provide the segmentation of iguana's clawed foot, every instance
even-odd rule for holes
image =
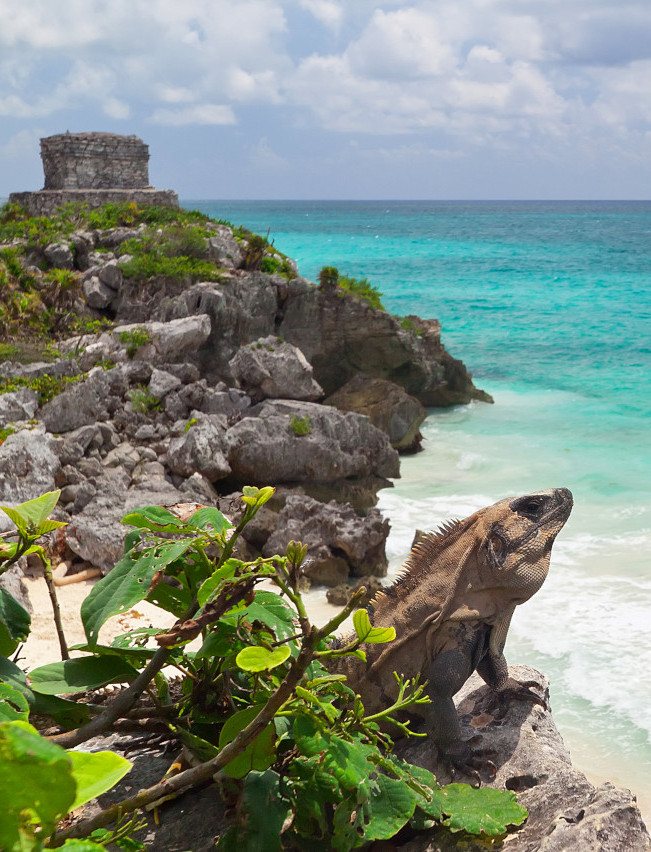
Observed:
[[[538,681],[532,680],[521,682],[509,677],[504,688],[494,693],[487,709],[493,715],[496,720],[502,719],[505,715],[507,711],[511,700],[527,700],[539,705],[545,710],[549,709],[545,698],[539,693],[541,687]]]
[[[483,779],[480,773],[488,771],[487,781],[494,780],[497,770],[496,765],[487,757],[496,755],[496,750],[487,747],[481,748],[474,747],[483,740],[481,736],[476,736],[466,741],[459,740],[451,744],[445,749],[440,750],[439,757],[447,766],[453,781],[458,773],[472,779],[472,786],[480,787]]]

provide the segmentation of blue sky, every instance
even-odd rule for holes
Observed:
[[[0,198],[15,190],[40,188],[43,182],[38,138],[67,131],[98,130],[139,135],[150,147],[150,180],[159,188],[175,188],[182,198],[651,198],[651,4],[646,0],[401,0],[380,3],[355,0],[0,0]]]

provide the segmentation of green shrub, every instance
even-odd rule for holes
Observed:
[[[339,276],[338,283],[339,287],[345,292],[357,299],[364,301],[372,308],[376,310],[384,310],[381,300],[382,293],[365,278],[359,279],[348,276]]]
[[[144,387],[132,388],[129,394],[133,410],[135,413],[145,414],[154,411],[160,411],[162,408],[159,398],[152,394]]]
[[[300,417],[294,413],[290,419],[290,427],[295,436],[302,436],[310,434],[312,430],[311,425],[311,420],[309,416]]]
[[[390,840],[399,830],[451,826],[457,839],[463,830],[485,845],[527,816],[512,792],[457,784],[441,787],[431,773],[393,756],[391,738],[380,731],[378,722],[395,722],[405,734],[411,732],[397,717],[408,706],[428,703],[421,684],[398,677],[398,697],[393,705],[371,717],[340,675],[329,673],[326,663],[361,651],[362,644],[394,641],[394,628],[373,628],[365,609],[353,614],[354,633],[344,648],[329,647],[326,641],[351,613],[363,592],[321,628],[312,625],[298,588],[307,546],[290,541],[286,555],[244,561],[232,555],[240,534],[274,493],[272,488],[244,487],[242,516],[236,527],[214,507],[202,507],[184,522],[162,507],[150,506],[127,514],[122,521],[130,526],[121,560],[91,591],[80,609],[87,640],[83,657],[39,667],[26,674],[8,658],[29,633],[29,616],[16,601],[0,610],[0,771],[8,797],[0,811],[0,845],[8,850],[41,851],[46,837],[47,847],[61,847],[69,837],[85,837],[106,844],[110,839],[90,832],[174,794],[210,782],[219,772],[223,790],[232,803],[230,828],[218,838],[218,849],[245,852],[297,849],[350,851],[374,840]],[[106,790],[127,772],[129,763],[108,753],[88,760],[63,750],[110,729],[116,720],[127,718],[138,698],[152,719],[164,723],[191,757],[192,768],[106,808],[98,817],[61,822],[90,786],[96,795]],[[26,553],[37,554],[51,570],[38,538],[63,524],[49,519],[60,492],[53,492],[13,508],[2,508],[16,525],[15,540],[0,549],[0,573]],[[172,628],[143,627],[117,636],[109,647],[99,642],[99,631],[108,619],[145,600],[178,619]],[[58,696],[129,681],[134,686],[109,699],[91,723],[88,703],[63,700]],[[46,740],[27,722],[44,711],[68,732]],[[195,637],[201,645],[196,652],[186,648]],[[170,666],[175,669],[175,684],[167,678]],[[264,580],[278,591],[258,588]],[[86,768],[87,778],[74,773],[81,766]],[[23,783],[28,770],[35,782]]]
[[[120,332],[117,333],[117,337],[126,348],[126,353],[128,358],[133,358],[140,347],[148,344],[152,342],[151,336],[145,327],[140,326],[133,329]]]
[[[318,277],[320,287],[324,289],[335,289],[339,280],[339,272],[337,268],[332,266],[324,266],[320,271]]]
[[[20,388],[25,387],[33,390],[37,392],[39,397],[39,405],[43,405],[65,390],[68,386],[84,379],[86,375],[82,374],[75,376],[55,376],[47,374],[35,377],[0,378],[0,395],[5,393],[12,392]]]

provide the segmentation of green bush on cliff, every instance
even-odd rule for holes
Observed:
[[[176,280],[190,278],[195,280],[218,281],[222,279],[222,270],[213,263],[207,260],[207,233],[202,229],[193,225],[183,226],[175,224],[162,228],[150,228],[137,238],[131,238],[120,245],[120,254],[130,254],[132,258],[121,266],[125,276],[142,280],[156,276],[163,276]]]
[[[352,296],[365,302],[372,308],[376,310],[384,310],[381,298],[383,294],[365,278],[358,279],[350,276],[339,276],[338,283],[339,287],[345,292]]]

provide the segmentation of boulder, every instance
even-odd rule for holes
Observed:
[[[354,576],[385,576],[387,569],[385,545],[389,530],[389,523],[377,509],[371,509],[365,516],[361,516],[348,504],[342,504],[335,501],[325,504],[306,496],[290,495],[278,516],[276,528],[267,540],[263,548],[263,555],[284,554],[290,540],[300,541],[308,545],[308,555],[302,571],[310,580],[334,587],[347,579],[350,574]]]
[[[24,420],[29,420],[33,418],[38,408],[38,395],[34,390],[27,388],[20,388],[20,389],[0,395],[0,429],[9,423]]]
[[[64,243],[52,243],[45,247],[44,254],[51,266],[72,270],[74,266],[74,259],[73,254],[69,246]]]
[[[154,475],[148,478],[146,484],[129,488],[130,476],[120,467],[108,469],[94,481],[96,493],[72,519],[64,531],[65,541],[71,550],[93,566],[101,569],[104,574],[108,573],[123,555],[124,540],[129,528],[121,523],[122,516],[136,509],[151,505],[171,506],[184,500],[183,495],[163,477]]]
[[[73,384],[46,404],[41,411],[41,417],[48,432],[65,433],[107,418],[118,400],[122,400],[128,389],[128,384],[122,371],[118,367],[110,370],[94,369],[83,381]],[[111,397],[117,398],[111,402]]]
[[[215,235],[208,239],[208,245],[209,259],[221,266],[228,268],[239,268],[242,263],[242,253],[238,243],[235,238],[231,229],[227,226],[217,224],[215,230]]]
[[[341,388],[325,400],[325,404],[333,406],[342,411],[352,411],[367,415],[373,425],[385,432],[394,448],[403,452],[411,452],[419,450],[422,437],[418,429],[428,414],[417,398],[406,393],[402,387],[386,379],[374,378],[359,374],[351,379]]]
[[[60,468],[60,461],[54,450],[54,440],[51,435],[46,434],[42,427],[22,430],[7,437],[0,447],[0,498],[2,502],[16,504],[38,497],[44,493],[55,489],[55,478]]]
[[[189,422],[189,428],[183,430],[182,434],[172,439],[167,452],[167,464],[172,472],[188,478],[196,473],[202,474],[211,482],[224,478],[232,471],[225,455],[227,444],[226,439],[227,419],[221,415],[206,415],[195,411]]]
[[[176,361],[188,354],[195,354],[198,348],[208,339],[211,329],[210,318],[204,312],[193,316],[189,316],[167,322],[145,322],[119,326],[110,331],[114,340],[120,341],[125,350],[128,344],[121,341],[121,335],[143,331],[151,338],[151,343],[140,346],[133,356],[134,360],[145,360],[155,363]]]
[[[162,399],[170,392],[177,389],[183,385],[181,379],[169,372],[157,368],[153,368],[148,388],[150,393],[158,399]]]
[[[344,413],[332,408],[313,403],[284,400],[263,402],[256,417],[245,417],[231,427],[226,434],[228,459],[236,480],[241,483],[262,485],[286,482],[318,482],[331,483],[348,478],[374,477],[399,477],[398,453],[390,446],[387,436],[371,424],[367,417],[353,413]]]
[[[123,280],[123,273],[116,259],[110,259],[107,263],[103,264],[99,270],[98,275],[100,282],[115,292],[119,290]]]
[[[229,364],[232,374],[240,386],[256,401],[266,398],[281,398],[313,401],[323,397],[323,390],[313,378],[312,368],[298,348],[271,335],[239,348]]]
[[[107,308],[115,298],[115,291],[109,287],[96,276],[90,276],[83,281],[82,290],[85,300],[89,307],[101,310]]]
[[[492,750],[491,760],[498,771],[489,785],[516,792],[520,803],[530,812],[524,827],[506,836],[503,848],[512,852],[565,852],[570,849],[585,852],[650,852],[651,843],[634,796],[628,790],[618,789],[608,782],[595,787],[573,764],[549,710],[528,701],[511,700],[502,718],[495,709],[491,691],[475,673],[455,697],[461,720],[463,739],[482,735],[482,747]],[[462,848],[468,852],[479,852],[487,847],[481,841],[430,832],[394,848],[403,852],[445,852]],[[438,765],[435,746],[429,739],[418,739],[400,747],[401,754],[409,760],[433,771],[442,784],[451,780],[446,769]],[[521,682],[532,680],[538,682],[542,693],[549,699],[548,680],[536,670],[523,666],[510,666],[510,674]]]

